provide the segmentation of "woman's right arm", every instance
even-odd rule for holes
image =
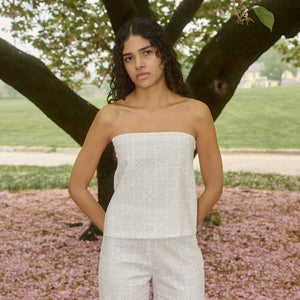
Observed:
[[[103,151],[111,140],[112,125],[114,121],[113,111],[107,104],[98,112],[89,130],[81,150],[78,155],[73,167],[69,184],[69,193],[71,197],[80,208],[99,229],[103,232],[104,228],[105,211],[103,209],[92,195],[88,192],[88,186],[94,174]]]

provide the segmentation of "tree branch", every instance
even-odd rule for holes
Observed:
[[[154,12],[150,9],[149,2],[148,0],[134,0],[134,3],[138,12],[139,17],[142,17],[154,20],[156,20],[156,17]]]
[[[18,49],[4,40],[0,38],[0,78],[5,82],[13,87],[26,97],[37,106],[53,121],[74,139],[78,144],[82,145],[84,141],[87,132],[98,110],[98,109],[86,101],[74,92],[66,85],[59,80],[40,60]]]
[[[275,17],[275,24],[272,32],[260,22],[253,12],[250,12],[250,16],[254,21],[248,25],[242,24],[237,24],[235,15],[230,19],[202,50],[198,56],[187,78],[187,82],[194,97],[203,101],[209,105],[214,119],[216,119],[232,96],[243,74],[254,61],[269,48],[283,35],[290,37],[295,36],[300,30],[300,2],[293,0],[265,0],[258,3],[273,13]]]
[[[103,3],[109,16],[112,26],[113,29],[115,33],[116,34],[121,26],[127,21],[128,21],[137,17],[138,13],[138,12],[132,0],[102,0]]]
[[[168,34],[173,44],[174,44],[181,34],[183,29],[193,18],[195,14],[200,7],[203,2],[203,0],[183,0],[179,6],[177,8],[171,18],[168,24],[166,25],[165,30]]]
[[[122,25],[128,21],[139,17],[143,17],[155,20],[155,14],[150,8],[148,0],[102,0],[105,7],[109,16],[114,32],[117,33],[119,29]]]

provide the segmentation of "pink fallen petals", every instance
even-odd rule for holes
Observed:
[[[206,287],[206,299],[256,299],[299,299],[299,286],[297,280],[300,272],[299,261],[300,246],[299,239],[299,210],[300,194],[296,192],[276,191],[261,191],[235,188],[233,189],[225,188],[221,199],[214,208],[221,214],[222,226],[204,225],[197,232],[198,241],[205,261]],[[56,189],[43,191],[27,191],[15,193],[4,191],[0,192],[0,226],[1,230],[0,251],[0,299],[22,299],[26,300],[45,299],[98,299],[98,280],[97,275],[101,238],[97,242],[80,241],[79,236],[87,227],[89,222],[69,197],[67,190]],[[96,195],[96,189],[91,189],[92,194]]]
[[[218,227],[204,226],[197,232],[199,244],[205,260],[206,282],[206,291],[207,299],[299,299],[299,286],[297,279],[300,270],[299,263],[300,246],[299,241],[299,214],[300,193],[293,192],[246,190],[237,188],[233,189],[225,189],[221,199],[214,208],[220,213],[222,220],[222,225]]]

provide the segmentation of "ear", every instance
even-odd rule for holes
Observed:
[[[162,58],[161,54],[157,48],[156,49],[155,55],[159,58],[162,59]]]
[[[164,71],[165,70],[166,62],[161,61],[160,65],[159,66],[161,71]]]

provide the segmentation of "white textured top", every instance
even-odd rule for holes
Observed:
[[[196,186],[193,165],[194,150],[196,149],[196,141],[192,135],[184,132],[168,131],[161,132],[146,132],[126,133],[115,136],[112,140],[118,162],[114,178],[114,192],[106,212],[104,228],[104,235],[115,237],[132,238],[154,238],[171,237],[195,234],[197,221],[197,203]]]

